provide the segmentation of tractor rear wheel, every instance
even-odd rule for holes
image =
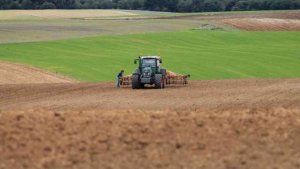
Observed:
[[[139,80],[139,75],[133,75],[132,78],[132,89],[140,89],[141,88],[141,84]]]
[[[164,82],[161,74],[155,74],[155,88],[160,89],[162,89],[164,86]]]

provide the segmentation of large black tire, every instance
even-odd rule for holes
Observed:
[[[162,89],[164,87],[163,76],[160,74],[155,74],[155,88],[158,89]]]
[[[133,75],[132,76],[132,89],[140,89],[141,88],[141,84],[139,80],[139,75],[135,74]]]

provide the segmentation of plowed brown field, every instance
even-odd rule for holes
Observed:
[[[268,169],[281,168],[300,169],[300,79],[250,79],[244,80],[193,81],[187,86],[173,86],[163,90],[148,89],[142,90],[132,90],[128,88],[116,89],[112,83],[88,83],[28,84],[0,85],[0,169],[10,168],[19,169],[27,168],[34,169],[49,168],[53,169],[78,168],[94,169],[105,168],[109,169],[160,168],[180,169],[185,168],[194,169],[205,168],[218,169],[245,168]]]
[[[66,83],[73,82],[75,81],[68,78],[60,76],[56,74],[52,73],[26,65],[18,64],[0,61],[0,85],[3,84],[20,84],[47,83]]]
[[[3,110],[20,110],[37,109],[56,110],[60,111],[69,110],[130,110],[130,109],[137,110],[185,110],[189,111],[204,110],[236,110],[257,108],[292,107],[300,108],[300,79],[271,79],[267,80],[261,79],[250,79],[246,80],[232,80],[192,81],[188,86],[171,86],[164,90],[157,90],[149,88],[142,90],[133,90],[129,87],[125,88],[115,88],[113,83],[69,83],[47,84],[29,84],[7,85],[0,85],[0,108]]]
[[[228,25],[229,25],[242,30],[253,31],[267,31],[271,30],[276,31],[299,31],[300,29],[300,20],[282,19],[277,19],[265,18],[261,19],[253,18],[244,19],[227,19],[221,20],[222,23]]]
[[[206,20],[211,21],[218,24],[225,25],[238,29],[242,30],[251,31],[300,31],[300,13],[299,9],[294,11],[286,11],[258,13],[226,13],[210,15],[209,14],[205,15],[180,16],[175,16],[174,18],[182,18],[196,20]],[[173,17],[169,17],[167,18],[171,18]]]

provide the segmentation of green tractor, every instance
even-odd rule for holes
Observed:
[[[161,89],[165,87],[166,83],[166,69],[164,69],[159,65],[163,62],[159,56],[140,56],[139,58],[134,60],[135,65],[138,61],[139,66],[138,67],[132,75],[132,87],[133,89],[137,89],[144,88],[145,85],[154,85],[156,89]]]

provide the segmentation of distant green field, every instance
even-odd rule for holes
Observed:
[[[205,21],[193,20],[169,19],[171,20],[162,19],[128,20],[83,20],[73,19],[67,20],[55,19],[53,20],[25,21],[14,21],[0,22],[0,44],[7,43],[31,42],[34,41],[45,41],[75,38],[79,38],[92,36],[109,35],[132,34],[142,33],[147,32],[163,32],[184,31],[193,29],[199,27],[202,23],[206,23]]]
[[[0,10],[0,44],[9,43],[48,41],[75,38],[89,37],[93,36],[108,35],[133,34],[149,32],[171,32],[186,31],[194,29],[203,29],[202,24],[209,24],[229,31],[236,30],[232,25],[225,24],[219,19],[224,18],[246,17],[253,18],[253,13],[255,17],[280,18],[283,16],[291,16],[297,18],[300,14],[300,10],[276,11],[247,11],[213,12],[189,13],[156,12],[152,11],[128,10],[114,10],[96,9],[94,10]],[[184,16],[194,16],[192,17],[182,17]],[[218,21],[214,20],[219,17]]]
[[[232,32],[224,31],[188,31],[184,32],[150,33],[127,35],[104,36],[48,42],[37,42],[13,44],[0,44],[0,59],[29,64],[64,74],[83,81],[109,81],[113,80],[120,69],[125,69],[126,73],[131,73],[134,69],[133,59],[140,55],[161,55],[163,59],[163,65],[168,69],[180,73],[187,73],[192,75],[192,79],[217,79],[240,78],[251,78],[300,77],[300,32],[242,32],[236,31]]]
[[[108,10],[102,9],[100,10],[93,10],[0,10],[0,44],[5,43],[11,43],[45,41],[66,39],[88,37],[92,36],[107,35],[134,34],[148,32],[159,32],[182,31],[190,30],[198,27],[203,23],[207,23],[207,21],[200,20],[178,19],[152,19],[158,17],[162,17],[184,15],[184,14],[165,12],[142,11],[136,10]]]

